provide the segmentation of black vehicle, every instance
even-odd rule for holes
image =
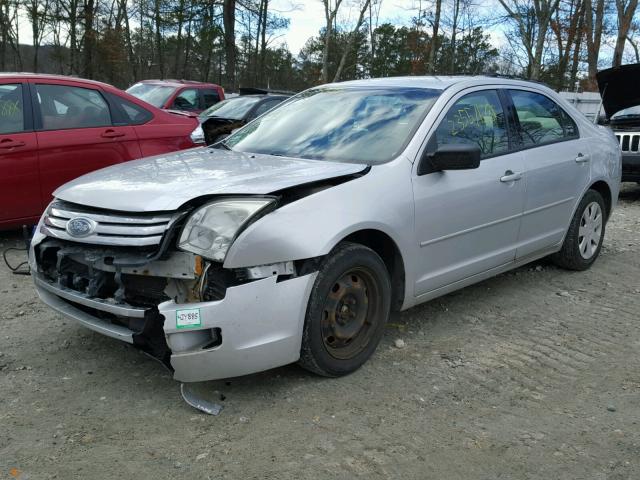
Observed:
[[[199,117],[205,137],[205,141],[207,145],[214,143],[221,140],[230,134],[234,130],[243,126],[288,98],[291,95],[285,94],[251,94],[249,95],[241,95],[227,99],[214,105],[200,114]]]
[[[605,115],[605,123],[611,127],[619,141],[622,152],[622,182],[640,182],[640,64],[630,64],[603,70],[597,73],[597,79]]]

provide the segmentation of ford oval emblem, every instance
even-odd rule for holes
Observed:
[[[80,238],[85,237],[91,235],[94,231],[96,227],[96,222],[90,219],[83,217],[77,217],[68,221],[66,225],[66,230],[71,236]]]

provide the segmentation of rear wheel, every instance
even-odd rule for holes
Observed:
[[[306,369],[324,376],[341,376],[355,371],[372,355],[381,339],[390,312],[391,288],[388,271],[382,259],[372,250],[362,245],[348,242],[343,242],[336,247],[321,264],[308,304],[303,334],[300,363]]]
[[[569,270],[584,270],[590,267],[599,255],[604,238],[606,222],[605,203],[600,193],[594,190],[588,190],[582,199],[575,213],[566,236],[561,250],[550,258],[558,265]]]

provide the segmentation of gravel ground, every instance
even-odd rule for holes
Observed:
[[[626,185],[608,229],[602,255],[590,271],[579,273],[562,271],[542,261],[409,310],[393,319],[375,357],[353,375],[339,379],[322,379],[293,366],[223,382],[209,382],[197,386],[209,399],[223,399],[224,410],[218,418],[200,414],[182,402],[177,384],[163,368],[134,349],[65,320],[38,302],[29,277],[12,275],[4,265],[0,269],[0,478],[105,479],[109,478],[280,479],[354,478],[517,479],[640,479],[640,355],[640,186]],[[1,248],[18,243],[18,234],[0,234]]]

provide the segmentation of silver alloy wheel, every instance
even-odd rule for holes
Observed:
[[[590,202],[583,212],[580,222],[578,237],[579,249],[581,256],[586,260],[590,259],[596,252],[600,243],[603,223],[603,217],[600,205],[596,202]]]

